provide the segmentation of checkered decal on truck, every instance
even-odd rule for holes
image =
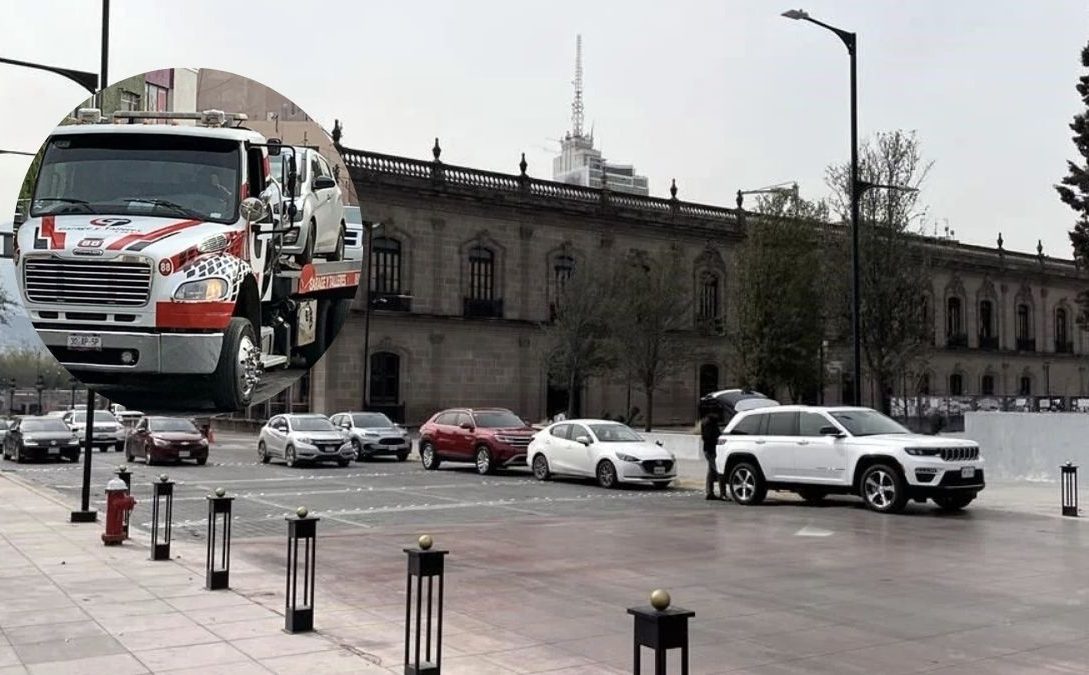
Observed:
[[[185,271],[185,278],[190,279],[197,278],[202,279],[212,277],[220,277],[226,279],[229,284],[229,291],[228,298],[232,301],[236,299],[241,287],[242,282],[245,277],[247,266],[243,261],[233,256],[221,253],[209,255],[198,259]]]

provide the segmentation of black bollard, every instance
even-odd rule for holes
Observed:
[[[151,534],[152,546],[151,560],[169,560],[171,539],[173,495],[174,482],[168,480],[167,474],[161,474],[158,482],[153,483],[152,518],[152,530]],[[159,535],[161,531],[163,535],[161,542]],[[161,518],[164,522],[160,523]]]
[[[206,590],[229,589],[230,544],[231,534],[231,516],[233,497],[226,497],[224,488],[216,488],[214,496],[208,495],[208,522],[206,572]]]
[[[296,512],[297,518],[287,518],[288,528],[287,557],[287,573],[285,607],[285,632],[292,633],[313,631],[315,583],[316,543],[316,523],[321,519],[308,516],[308,510],[304,507],[299,507]],[[300,542],[303,542],[302,571],[303,584],[300,605],[299,582],[299,566],[300,562],[299,549]]]
[[[1073,465],[1070,461],[1061,466],[1061,491],[1062,515],[1065,516],[1077,517],[1079,515],[1078,500],[1077,471],[1079,466]]]
[[[114,471],[115,475],[125,483],[127,493],[131,495],[131,479],[132,473],[125,464],[121,464]],[[128,538],[129,534],[129,527],[131,511],[127,511],[124,518],[123,529],[125,537]]]
[[[670,608],[671,599],[666,591],[659,589],[651,593],[650,606],[630,608],[626,611],[634,617],[634,674],[641,674],[641,651],[644,646],[654,651],[655,675],[666,675],[666,657],[668,649],[681,648],[681,675],[688,675],[688,619],[694,616],[694,612],[678,608]]]
[[[405,675],[440,675],[441,671],[444,577],[444,561],[448,551],[431,549],[433,541],[429,534],[418,538],[418,549],[403,549],[408,554],[405,626]],[[432,635],[434,586],[437,578],[437,628],[435,635],[434,662],[432,662]],[[423,578],[427,579],[426,625],[423,625]],[[425,637],[423,659],[421,662],[421,640]],[[415,619],[414,643],[411,630],[413,615]],[[416,588],[413,594],[413,577],[416,577]],[[415,613],[411,610],[415,595]]]

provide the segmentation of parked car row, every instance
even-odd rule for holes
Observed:
[[[259,460],[263,463],[269,463],[274,459],[281,460],[290,468],[302,463],[321,463],[334,462],[345,468],[354,460],[362,461],[381,455],[393,455],[400,461],[405,461],[411,449],[411,443],[407,430],[395,424],[385,414],[372,412],[341,412],[329,417],[319,414],[282,414],[271,417],[259,432],[257,448]]]

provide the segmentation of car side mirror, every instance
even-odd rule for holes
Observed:
[[[473,424],[469,422],[462,422],[459,426],[460,428],[465,430],[472,431],[474,428]]]
[[[833,426],[825,426],[820,429],[819,433],[823,436],[830,436],[834,437],[839,438],[843,437],[843,433],[840,430]]]
[[[329,189],[336,187],[336,181],[331,177],[322,175],[315,178],[312,185],[312,189],[315,191],[319,191]]]
[[[585,446],[589,446],[591,443],[589,436],[581,435],[575,438],[575,441]]]

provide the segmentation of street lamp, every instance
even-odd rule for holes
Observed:
[[[39,373],[34,386],[37,393],[37,414],[43,414],[42,398],[46,385],[43,377],[41,373]]]
[[[369,403],[369,363],[370,357],[369,353],[370,319],[372,311],[373,242],[376,230],[382,226],[381,222],[367,224],[366,228],[367,244],[366,262],[364,268],[364,280],[366,285],[364,294],[365,302],[363,361],[362,403],[363,410],[367,410]]]

